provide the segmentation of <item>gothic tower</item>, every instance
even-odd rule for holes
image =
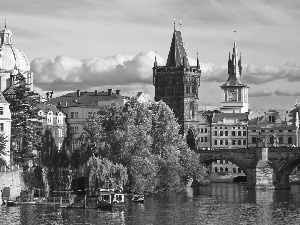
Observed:
[[[241,81],[242,70],[241,59],[241,53],[240,55],[240,59],[237,51],[236,42],[236,36],[235,36],[232,56],[230,58],[230,51],[229,53],[228,68],[228,72],[229,76],[227,81],[221,87],[222,91],[221,112],[226,113],[244,113],[248,112],[249,105],[248,102],[248,91],[249,87],[242,82]]]
[[[197,53],[197,66],[190,66],[188,60],[181,34],[181,31],[176,30],[174,25],[173,36],[166,66],[157,66],[156,56],[153,69],[153,84],[155,87],[155,101],[162,100],[172,109],[181,127],[181,133],[187,136],[187,141],[190,147],[194,149],[196,144],[192,136],[195,137],[195,133],[197,121],[198,101],[198,88],[200,85],[200,78],[201,72]]]

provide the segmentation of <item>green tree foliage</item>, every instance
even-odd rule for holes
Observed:
[[[16,75],[16,85],[14,88],[15,98],[11,99],[10,109],[12,114],[12,119],[11,142],[14,143],[19,142],[21,145],[21,151],[18,153],[21,154],[21,162],[24,163],[28,159],[33,158],[32,150],[37,149],[40,143],[40,139],[42,135],[41,131],[42,131],[41,123],[39,119],[37,105],[39,101],[35,93],[31,91],[26,85],[26,78],[21,74]],[[12,145],[12,150],[14,150],[13,147]]]
[[[195,170],[191,165],[196,153],[192,153],[186,144],[183,136],[179,134],[180,127],[171,109],[163,102],[152,102],[145,104],[139,103],[133,98],[124,105],[107,107],[102,109],[98,112],[91,115],[87,121],[80,139],[82,143],[81,150],[81,163],[86,161],[94,155],[102,158],[106,158],[113,163],[122,163],[127,169],[129,180],[129,189],[135,192],[170,190],[180,189],[186,185],[188,180],[192,177]]]
[[[43,174],[43,172],[41,167],[36,167],[32,170],[26,171],[23,172],[23,180],[28,189],[32,190],[37,189],[44,189],[45,185],[44,187]]]

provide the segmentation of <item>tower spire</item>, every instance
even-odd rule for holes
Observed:
[[[197,69],[200,69],[200,67],[198,55],[198,50],[197,52]]]
[[[174,17],[174,33],[176,29],[176,21]]]

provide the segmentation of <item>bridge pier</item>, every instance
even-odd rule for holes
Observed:
[[[273,167],[272,163],[268,160],[268,148],[266,147],[261,147],[263,148],[256,149],[256,159],[251,165],[247,167],[247,188],[256,189],[286,189],[290,188],[289,180],[289,176],[282,175],[277,169]]]

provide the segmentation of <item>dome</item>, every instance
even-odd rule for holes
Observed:
[[[29,71],[30,69],[30,65],[27,58],[23,52],[16,46],[12,43],[12,32],[8,29],[5,27],[0,33],[1,38],[0,53],[0,68],[1,70],[10,71],[16,68],[17,69],[23,71]]]
[[[29,71],[30,69],[30,65],[27,58],[23,52],[16,46],[12,44],[1,44],[0,49],[0,69],[9,71],[14,69],[16,65],[17,69],[19,69],[23,71]]]

